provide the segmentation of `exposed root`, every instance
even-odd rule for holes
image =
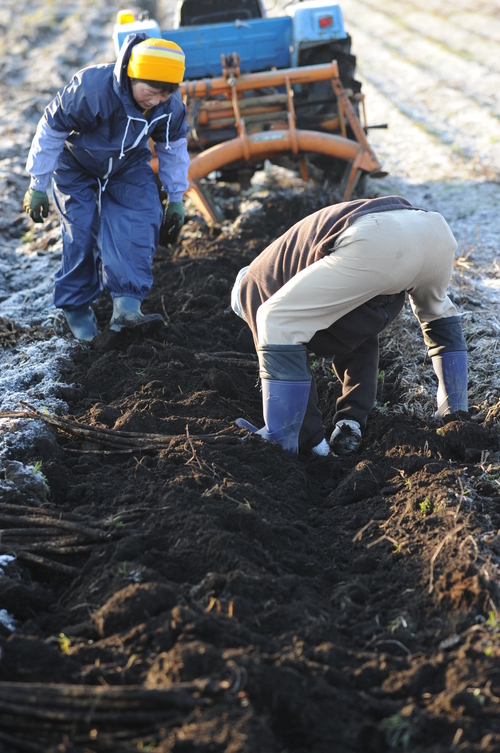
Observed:
[[[28,411],[0,411],[0,420],[8,418],[21,419],[36,419],[55,427],[62,432],[82,438],[95,443],[109,445],[117,449],[112,452],[129,452],[151,450],[169,449],[174,441],[186,440],[184,435],[164,435],[148,433],[130,432],[83,424],[79,422],[47,413],[41,413],[28,403],[20,402]],[[235,444],[240,441],[239,437],[230,434],[228,430],[216,433],[193,437],[208,444],[222,443]],[[99,450],[95,451],[87,450],[87,452],[102,452]]]

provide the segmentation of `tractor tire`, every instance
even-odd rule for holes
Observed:
[[[314,125],[314,121],[329,116],[334,117],[337,113],[337,101],[329,81],[320,81],[302,87],[295,94],[294,100],[297,114],[297,127],[306,129],[321,130],[323,128]],[[355,79],[356,57],[351,52],[351,36],[324,46],[307,49],[302,52],[299,61],[300,66],[324,64],[336,59],[339,69],[339,76],[344,88],[357,95],[361,90],[361,83]],[[311,163],[323,171],[325,178],[333,185],[339,185],[346,171],[347,163],[340,159],[323,155],[312,154],[307,156]],[[358,184],[357,192],[362,191],[365,182],[362,175]],[[352,103],[357,114],[359,115],[359,103],[355,99]],[[354,138],[354,135],[347,124],[347,138]]]
[[[339,69],[339,76],[343,86],[354,94],[361,92],[361,84],[355,78],[356,58],[351,53],[351,39],[348,35],[346,39],[339,40],[320,47],[315,47],[304,50],[300,55],[299,67],[329,63],[336,59]],[[298,118],[305,118],[315,115],[328,114],[336,110],[336,98],[329,81],[320,81],[302,87],[295,94],[295,100]]]

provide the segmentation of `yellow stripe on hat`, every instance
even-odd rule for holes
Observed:
[[[135,45],[132,49],[127,71],[128,75],[133,78],[175,83],[180,83],[183,79],[185,68],[185,57],[183,51],[176,43],[161,39],[147,39]]]
[[[184,60],[184,55],[182,51],[177,51],[173,49],[160,48],[156,47],[156,48],[151,47],[146,50],[142,50],[134,55],[135,60],[136,59],[141,56],[150,57],[160,57]]]

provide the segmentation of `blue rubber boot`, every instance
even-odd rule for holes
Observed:
[[[441,417],[459,411],[468,412],[467,385],[467,351],[456,351],[433,356],[431,360],[434,370],[438,378],[437,407],[436,417]]]
[[[262,389],[263,411],[265,426],[259,430],[254,426],[243,419],[238,419],[234,422],[242,428],[246,428],[253,433],[257,433],[268,441],[279,443],[285,451],[296,456],[298,452],[298,440],[308,401],[311,381],[289,381],[273,380],[262,378]]]
[[[164,322],[162,316],[158,314],[143,315],[141,311],[141,301],[137,298],[125,296],[121,296],[113,298],[113,312],[110,324],[110,329],[116,332],[120,332],[123,328],[140,328],[144,334],[148,333],[152,333],[160,329]]]
[[[94,313],[89,305],[84,307],[64,310],[64,314],[69,327],[76,339],[91,342],[99,332]]]

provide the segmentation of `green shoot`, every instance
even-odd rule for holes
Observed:
[[[59,644],[60,649],[64,654],[69,655],[70,653],[70,642],[69,638],[62,633],[60,633],[58,639],[57,637],[57,641]]]
[[[137,744],[137,749],[141,751],[149,751],[154,750],[155,746],[156,748],[156,744],[153,740],[148,743],[144,743],[143,741],[139,741]]]
[[[494,611],[490,610],[488,617],[486,621],[486,625],[490,628],[497,630],[500,626],[500,624]]]
[[[433,506],[432,501],[429,496],[424,499],[424,500],[419,503],[419,507],[422,514],[426,515],[432,512]]]
[[[410,721],[404,718],[399,714],[394,715],[382,720],[379,725],[379,729],[385,733],[388,744],[393,749],[401,746],[404,750],[408,749],[411,736],[411,728]]]

